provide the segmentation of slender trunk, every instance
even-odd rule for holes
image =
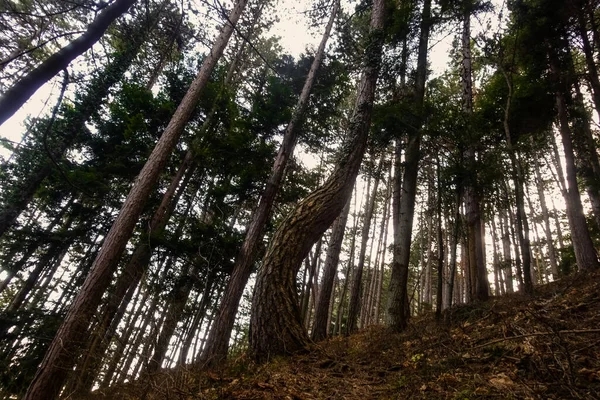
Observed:
[[[599,267],[597,255],[590,236],[586,223],[577,180],[571,129],[570,129],[564,92],[560,86],[562,84],[561,73],[555,56],[552,49],[549,50],[549,60],[552,77],[557,86],[555,94],[556,98],[556,103],[559,119],[559,130],[562,138],[566,168],[567,187],[567,214],[571,231],[572,241],[578,266],[581,271],[597,270]]]
[[[330,240],[325,261],[323,281],[315,312],[315,320],[312,331],[312,341],[319,341],[325,339],[327,335],[328,319],[330,302],[332,305],[331,297],[336,274],[345,231],[351,202],[348,200],[342,212],[335,222],[333,226]]]
[[[544,230],[546,241],[553,280],[557,280],[559,276],[558,263],[555,250],[554,242],[550,225],[550,218],[546,201],[543,182],[540,170],[540,166],[536,157],[534,157],[534,165],[536,184],[537,192],[540,203],[541,210],[544,223]]]
[[[420,155],[421,129],[420,124],[410,131],[408,137],[408,142],[405,155],[405,166],[401,192],[403,196],[399,196],[399,171],[396,171],[396,191],[395,200],[399,200],[395,210],[397,216],[394,225],[394,236],[393,259],[390,283],[388,291],[388,323],[393,331],[400,331],[406,328],[410,314],[408,294],[408,284],[410,249],[415,203],[417,179]],[[425,92],[425,84],[427,73],[427,57],[429,36],[431,24],[430,16],[431,6],[431,0],[425,0],[422,15],[415,86],[415,96],[416,114],[422,122],[423,118],[423,107]],[[397,159],[396,164],[400,163]]]
[[[502,271],[499,256],[499,252],[497,244],[498,242],[497,227],[495,222],[495,218],[491,218],[491,230],[493,245],[493,262],[495,289],[495,295],[497,296],[505,294],[505,290]]]
[[[137,0],[117,0],[102,11],[99,15],[88,27],[84,33],[47,59],[40,65],[18,81],[0,97],[0,126],[9,118],[44,84],[59,72],[64,69],[76,58],[92,47],[103,35],[112,23],[129,9]]]
[[[367,246],[376,202],[376,195],[378,190],[384,158],[382,155],[376,174],[372,191],[367,202],[365,204],[365,210],[363,216],[363,223],[361,235],[361,242],[358,261],[354,273],[350,295],[348,319],[346,330],[347,335],[354,333],[357,328],[357,322],[359,314],[360,302],[362,293],[362,276],[365,262]]]
[[[380,324],[381,302],[383,283],[384,271],[385,273],[388,234],[389,220],[389,216],[391,212],[392,194],[392,163],[390,163],[390,168],[388,174],[388,182],[385,206],[384,217],[382,222],[383,236],[383,246],[381,260],[380,272],[378,276],[374,309],[374,315],[373,320],[375,324]]]
[[[508,94],[504,111],[504,116],[503,123],[508,152],[511,162],[513,183],[515,187],[515,193],[517,213],[517,232],[523,258],[524,285],[523,289],[526,294],[531,295],[534,290],[531,278],[531,248],[529,236],[529,225],[527,215],[525,211],[524,196],[523,190],[524,186],[524,181],[521,164],[517,156],[517,152],[513,147],[509,125],[510,110],[513,91],[512,76],[510,76],[501,68],[503,74],[508,88]]]
[[[87,323],[97,308],[102,296],[108,285],[145,203],[191,115],[214,68],[221,55],[248,0],[238,0],[214,44],[211,53],[206,57],[198,74],[143,168],[123,205],[118,217],[106,237],[103,245],[82,288],[77,296],[23,399],[32,400],[40,398],[53,399],[58,396],[70,369],[80,350],[82,339],[86,337]]]
[[[306,348],[308,337],[301,324],[295,287],[296,276],[302,260],[316,241],[339,215],[352,191],[355,180],[366,149],[377,79],[381,61],[385,9],[383,0],[377,0],[373,2],[368,46],[365,51],[363,72],[359,86],[355,107],[350,121],[347,141],[342,148],[340,157],[333,172],[324,184],[305,199],[284,219],[276,232],[264,258],[262,267],[258,275],[253,299],[250,326],[250,349],[256,359],[265,360],[275,354],[289,354]]]
[[[585,188],[589,198],[596,225],[600,230],[600,163],[597,152],[597,147],[590,126],[591,121],[586,109],[583,96],[581,92],[579,82],[574,82],[575,90],[575,96],[572,113],[574,116],[573,128],[575,133],[572,138],[578,162],[577,171],[585,185]],[[571,73],[576,74],[571,59]]]
[[[264,230],[270,216],[274,201],[284,176],[285,169],[289,159],[292,155],[297,141],[298,129],[306,109],[317,74],[324,57],[325,47],[331,33],[332,27],[339,8],[339,1],[336,1],[321,41],[294,112],[284,134],[283,140],[275,161],[268,181],[257,208],[247,229],[246,236],[236,260],[232,274],[225,290],[215,323],[213,324],[201,357],[202,363],[207,364],[214,363],[226,358],[227,354],[229,341],[242,295],[247,282],[250,276],[257,254],[258,244],[264,234]]]
[[[467,146],[465,154],[465,159],[470,175],[465,186],[465,198],[467,222],[469,257],[469,265],[471,288],[470,296],[479,300],[487,300],[489,294],[488,289],[487,272],[484,260],[483,235],[481,222],[480,197],[478,190],[476,163],[476,151],[475,144],[472,140]],[[463,102],[463,111],[467,119],[470,120],[473,112],[473,98],[472,69],[470,25],[471,11],[466,9],[463,16],[462,49],[463,54],[462,67]]]
[[[583,50],[585,57],[587,69],[587,77],[590,84],[592,99],[597,113],[600,117],[600,81],[596,64],[596,60],[594,58],[594,53],[588,35],[587,24],[583,5],[577,9],[577,19],[579,34],[582,40]]]
[[[343,318],[346,296],[351,276],[353,275],[356,238],[357,229],[358,229],[357,222],[357,211],[356,203],[357,193],[355,193],[355,200],[353,209],[355,210],[353,217],[353,222],[352,229],[350,233],[351,238],[350,248],[350,252],[346,269],[345,277],[343,286],[341,290],[340,299],[337,310],[336,326],[335,333],[337,335],[342,335],[342,326]]]
[[[309,307],[311,295],[313,298],[316,294],[313,287],[313,283],[315,279],[315,274],[318,280],[317,268],[320,256],[322,241],[321,237],[316,244],[314,252],[314,256],[310,260],[310,254],[306,259],[310,262],[307,262],[308,272],[308,279],[305,286],[305,290],[303,294],[301,305],[301,313],[304,324],[308,330],[310,319],[310,307]]]
[[[459,181],[456,188],[455,201],[455,206],[456,206],[453,224],[451,242],[450,254],[448,286],[447,301],[448,307],[451,307],[453,303],[453,295],[455,283],[457,267],[457,249],[459,241],[459,236],[462,217],[461,212],[462,189]]]
[[[440,165],[440,158],[438,154],[436,158],[436,169],[437,191],[437,235],[438,249],[437,272],[436,306],[436,319],[441,320],[441,314],[443,301],[444,263],[444,248],[445,250],[442,223],[443,216],[442,203],[442,187]]]
[[[506,210],[502,207],[500,210],[500,231],[502,240],[503,256],[502,265],[502,269],[505,274],[506,289],[509,294],[514,292],[513,282],[512,265],[511,249],[510,234],[509,224]]]

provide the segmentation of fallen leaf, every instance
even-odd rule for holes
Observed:
[[[496,388],[497,389],[505,389],[513,385],[514,385],[514,383],[506,374],[502,373],[500,373],[494,377],[489,380],[490,385]]]

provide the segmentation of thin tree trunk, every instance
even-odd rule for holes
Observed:
[[[469,268],[471,279],[471,297],[480,300],[486,300],[489,296],[488,287],[487,272],[484,260],[483,235],[481,222],[480,197],[478,190],[476,163],[476,152],[475,143],[468,143],[465,155],[465,159],[470,175],[465,186],[465,198],[469,255]],[[470,24],[471,13],[470,9],[465,9],[463,17],[462,50],[463,54],[462,67],[463,101],[463,111],[469,120],[473,112],[472,70]]]
[[[384,158],[383,155],[378,166],[373,186],[373,189],[365,205],[365,210],[363,216],[363,222],[361,234],[361,242],[358,261],[354,273],[350,294],[348,320],[346,330],[347,335],[354,333],[357,328],[357,322],[359,314],[362,286],[362,277],[365,261],[368,241],[371,228],[371,224],[376,203],[376,195],[378,190]],[[370,178],[368,186],[370,186]]]
[[[535,156],[534,158],[534,165],[536,184],[537,192],[540,203],[541,210],[544,223],[544,230],[548,252],[549,259],[551,268],[551,272],[553,276],[553,280],[557,280],[559,276],[558,263],[555,250],[554,241],[552,237],[552,232],[550,226],[550,218],[546,201],[542,178],[541,175],[539,162]]]
[[[395,201],[399,201],[394,210],[394,245],[392,269],[388,294],[388,323],[392,330],[400,331],[406,328],[410,314],[408,300],[408,282],[410,250],[415,203],[417,179],[420,155],[421,127],[416,125],[415,129],[411,129],[408,136],[408,144],[406,149],[404,174],[400,188],[400,171],[396,170],[395,195]],[[423,107],[425,92],[425,84],[427,72],[427,57],[429,36],[431,24],[430,16],[431,6],[431,0],[425,0],[423,8],[422,15],[415,86],[415,95],[416,115],[422,120]],[[395,163],[399,165],[399,159]]]
[[[34,400],[43,397],[50,400],[57,397],[78,354],[87,330],[87,323],[97,308],[115,270],[139,216],[144,208],[145,203],[191,115],[214,68],[221,55],[248,0],[238,0],[214,44],[211,52],[205,59],[199,72],[139,175],[110,231],[105,238],[104,243],[81,290],[77,296],[25,395],[23,400]]]
[[[318,279],[317,267],[319,262],[322,242],[322,237],[317,242],[314,252],[314,256],[310,260],[310,253],[307,258],[310,262],[307,263],[308,269],[308,279],[305,286],[305,290],[302,298],[301,307],[301,313],[304,324],[307,329],[308,329],[310,321],[310,310],[309,303],[310,305],[311,292],[313,297],[315,296],[315,292],[310,290],[313,289],[313,284],[316,274],[316,279]]]
[[[460,183],[458,183],[455,196],[455,206],[456,206],[452,230],[451,245],[450,252],[448,293],[447,294],[447,303],[448,307],[451,307],[453,303],[453,295],[455,283],[457,267],[457,249],[459,241],[460,225],[462,220],[461,211],[462,190]]]
[[[503,74],[508,88],[508,94],[504,111],[504,116],[503,123],[508,152],[511,161],[512,171],[512,177],[515,188],[515,193],[517,213],[517,232],[521,249],[521,253],[523,258],[524,292],[529,295],[532,295],[534,290],[531,278],[531,248],[529,236],[529,225],[527,215],[525,211],[524,196],[523,189],[525,184],[521,165],[512,143],[511,134],[509,126],[509,117],[513,91],[512,76],[509,76],[503,68],[500,68]]]
[[[557,86],[555,94],[557,107],[559,118],[559,129],[563,144],[566,169],[566,176],[568,185],[567,192],[567,212],[575,255],[578,267],[582,271],[587,271],[596,270],[600,267],[597,256],[586,223],[577,181],[572,138],[567,112],[565,96],[561,88]],[[557,85],[562,84],[561,74],[556,57],[550,49],[549,59],[552,76]]]
[[[335,335],[342,335],[342,326],[345,303],[346,296],[351,276],[352,276],[353,272],[356,239],[356,235],[358,227],[357,212],[356,203],[357,193],[355,193],[355,200],[353,209],[355,210],[353,217],[353,226],[350,234],[351,238],[350,248],[350,252],[347,265],[345,277],[343,286],[341,290],[340,299],[337,310],[336,326]]]
[[[592,99],[597,113],[600,117],[600,81],[592,47],[588,35],[587,24],[584,11],[584,6],[582,5],[577,8],[577,19],[579,35],[582,38],[583,50],[585,57],[587,69],[587,76],[592,90],[591,91]]]
[[[331,297],[336,274],[345,231],[351,202],[349,198],[340,216],[336,220],[333,226],[330,240],[325,261],[323,281],[315,312],[315,320],[311,334],[313,341],[319,341],[325,339],[327,335],[328,319],[330,302],[332,305]]]
[[[437,192],[437,214],[438,218],[437,223],[438,261],[437,259],[437,278],[436,301],[436,319],[441,321],[441,315],[443,303],[444,261],[445,257],[444,252],[445,247],[442,223],[443,216],[442,201],[442,187],[440,165],[440,158],[438,154],[436,158],[436,170]]]
[[[9,118],[45,83],[52,78],[59,72],[64,69],[76,58],[92,47],[103,35],[112,23],[129,9],[137,0],[117,0],[104,9],[92,23],[88,27],[84,33],[47,59],[40,65],[18,81],[0,97],[0,126]]]

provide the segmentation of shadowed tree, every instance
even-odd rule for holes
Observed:
[[[76,58],[92,47],[102,36],[111,24],[134,4],[137,0],[117,0],[102,11],[98,17],[90,24],[85,33],[51,56],[39,66],[22,78],[16,83],[0,97],[0,126],[9,118],[45,83],[59,72],[64,69]]]
[[[232,275],[227,285],[219,310],[219,314],[212,326],[206,345],[201,355],[201,360],[205,363],[213,363],[227,356],[229,341],[242,295],[246,284],[250,276],[256,257],[258,245],[264,234],[265,228],[271,213],[276,196],[283,179],[285,170],[289,160],[293,153],[297,141],[301,123],[305,113],[317,74],[325,54],[325,47],[331,33],[332,27],[339,9],[339,1],[336,0],[328,23],[317,51],[291,119],[286,128],[281,146],[272,168],[271,174],[247,230],[244,242],[237,257]]]
[[[286,354],[305,349],[309,339],[302,324],[296,289],[296,276],[303,260],[307,255],[313,245],[340,214],[349,197],[366,149],[377,79],[379,72],[384,34],[385,0],[375,0],[371,12],[370,31],[367,39],[361,80],[358,87],[355,107],[350,121],[348,134],[335,168],[331,175],[322,186],[302,201],[282,222],[275,234],[263,260],[262,268],[259,272],[253,298],[250,325],[250,348],[254,357],[259,360],[265,360],[277,354]]]
[[[85,340],[88,322],[97,308],[104,293],[108,286],[136,223],[154,186],[194,109],[212,72],[223,52],[238,20],[246,6],[247,0],[239,0],[235,5],[214,43],[211,51],[204,60],[198,73],[165,130],[138,176],[117,217],[106,237],[102,246],[80,291],[76,297],[43,360],[24,398],[30,400],[42,398],[53,399],[58,396],[69,372]]]

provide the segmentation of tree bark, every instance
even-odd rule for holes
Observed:
[[[289,159],[292,155],[297,141],[299,127],[306,110],[317,73],[324,57],[326,44],[330,36],[334,21],[339,9],[339,1],[336,1],[318,49],[291,119],[285,131],[282,143],[280,147],[265,189],[261,196],[258,206],[247,229],[244,241],[235,262],[234,268],[219,307],[218,315],[212,326],[200,358],[206,366],[218,362],[227,356],[229,341],[243,292],[255,262],[259,241],[263,239],[265,227],[271,214],[274,201],[284,176],[285,169]]]
[[[443,216],[442,201],[442,186],[439,154],[436,158],[437,203],[437,235],[438,249],[437,272],[436,306],[436,319],[440,321],[441,316],[443,301],[444,263],[445,256],[444,255],[444,251],[445,247],[443,239],[444,239],[442,223]]]
[[[363,216],[363,221],[361,233],[361,242],[358,261],[355,269],[350,293],[349,310],[346,328],[346,334],[349,335],[355,332],[357,328],[357,322],[359,314],[362,286],[362,278],[366,255],[367,245],[371,228],[371,224],[376,202],[376,195],[378,190],[384,157],[382,155],[377,171],[372,191],[368,200],[365,204],[365,210]]]
[[[323,185],[304,200],[285,218],[276,232],[264,258],[262,268],[258,273],[252,306],[250,326],[250,349],[255,359],[265,360],[276,354],[289,354],[306,348],[308,337],[301,324],[295,286],[296,276],[302,260],[316,241],[340,214],[351,193],[366,147],[375,93],[375,89],[381,61],[385,9],[383,0],[376,0],[373,4],[371,15],[370,31],[364,58],[364,65],[355,106],[350,122],[347,141],[342,149],[341,155],[332,174]]]
[[[32,400],[42,398],[53,399],[58,396],[70,369],[86,335],[88,321],[96,310],[103,294],[108,286],[138,218],[144,207],[145,203],[191,115],[214,68],[221,55],[248,0],[239,0],[235,5],[213,46],[211,52],[205,59],[199,72],[143,168],[125,201],[119,214],[107,236],[102,247],[82,288],[77,296],[23,399]]]
[[[483,237],[480,206],[480,195],[478,191],[476,161],[476,143],[468,143],[465,155],[465,159],[470,175],[465,186],[465,196],[467,231],[469,255],[469,274],[471,286],[470,299],[486,300],[489,296],[486,266],[484,260]],[[463,58],[462,62],[463,110],[468,122],[471,118],[473,111],[472,69],[470,24],[471,12],[467,7],[463,15],[462,50]]]
[[[566,168],[566,176],[568,187],[566,191],[567,199],[567,214],[571,231],[573,246],[578,267],[582,271],[596,270],[600,267],[595,249],[592,242],[586,223],[577,181],[576,171],[571,130],[569,126],[565,96],[562,89],[559,85],[562,83],[561,74],[556,57],[550,49],[549,60],[552,77],[557,86],[555,94],[556,98],[556,103],[559,119],[559,130],[562,138]]]
[[[117,0],[102,11],[99,15],[88,27],[85,33],[51,56],[39,66],[22,78],[3,94],[0,98],[0,126],[9,118],[45,83],[59,72],[64,69],[76,58],[92,47],[102,36],[111,24],[131,7],[137,0]]]
[[[420,124],[409,132],[405,158],[405,166],[400,197],[400,171],[396,169],[395,196],[395,208],[394,235],[393,258],[391,276],[388,292],[388,324],[393,331],[400,331],[406,328],[410,314],[408,292],[408,281],[410,250],[412,235],[418,170],[419,166],[421,133]],[[430,18],[431,0],[425,0],[422,15],[415,86],[415,96],[416,114],[422,122],[422,111],[425,93],[425,84],[427,72],[427,57],[429,36],[431,24]],[[399,159],[395,163],[399,165]],[[397,151],[396,157],[400,156]]]
[[[544,230],[548,252],[552,275],[554,280],[557,280],[559,276],[558,263],[555,250],[554,242],[550,225],[550,218],[546,201],[543,182],[540,170],[540,165],[536,157],[534,157],[534,164],[535,176],[537,192],[540,203],[541,210],[544,222]]]
[[[531,278],[531,248],[529,234],[529,225],[524,203],[524,181],[521,164],[517,156],[517,152],[513,146],[509,124],[510,109],[512,100],[513,88],[512,79],[506,72],[504,68],[500,67],[506,81],[508,92],[504,113],[503,125],[507,144],[507,149],[511,163],[512,171],[512,178],[515,189],[515,194],[517,213],[517,230],[523,261],[524,285],[523,289],[526,294],[532,295],[534,290]]]

